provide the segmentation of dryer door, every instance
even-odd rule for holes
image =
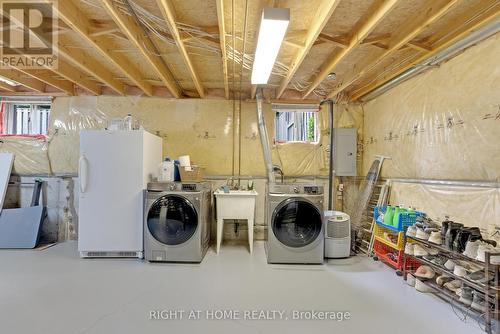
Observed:
[[[280,242],[286,246],[296,248],[307,246],[315,241],[321,233],[322,225],[322,219],[321,214],[317,207],[307,200],[300,198],[289,198],[278,205],[274,211],[272,223],[272,229],[275,236]]]
[[[147,218],[147,227],[152,236],[158,241],[167,245],[179,245],[189,240],[195,233],[198,223],[198,215],[192,203],[182,196],[170,194],[161,197],[154,202],[149,210]]]

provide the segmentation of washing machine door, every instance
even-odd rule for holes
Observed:
[[[317,239],[321,232],[322,226],[322,219],[321,214],[317,207],[307,200],[300,198],[289,198],[278,205],[274,211],[272,223],[272,229],[275,236],[282,244],[289,247],[298,248],[306,246],[312,243]]]
[[[195,208],[190,201],[183,197],[178,195],[169,194],[161,197],[153,203],[149,210],[147,218],[147,227],[152,236],[158,241],[167,245],[179,245],[189,240],[195,233],[198,223],[198,215]]]

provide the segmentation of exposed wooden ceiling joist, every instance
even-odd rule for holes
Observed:
[[[0,89],[4,91],[12,92],[16,92],[16,87],[0,81]]]
[[[39,93],[44,93],[46,88],[46,84],[36,79],[31,78],[19,71],[14,69],[0,69],[0,76],[10,80],[16,82],[25,87]]]
[[[386,16],[395,6],[399,0],[388,0],[381,3],[379,6],[358,29],[350,34],[352,37],[350,38],[348,46],[335,54],[326,64],[322,66],[320,71],[301,98],[304,99],[321,83],[330,72],[364,40]]]
[[[205,97],[204,89],[188,53],[184,44],[181,38],[176,22],[176,18],[173,6],[169,0],[157,0],[157,3],[162,13],[165,20],[168,24],[170,28],[172,36],[174,39],[192,79],[198,93],[201,98]]]
[[[320,33],[319,35],[319,39],[323,41],[332,43],[339,47],[343,48],[343,49],[348,47],[349,42],[346,36],[331,36],[324,33]]]
[[[125,95],[126,87],[124,83],[116,79],[114,74],[103,65],[81,50],[77,51],[72,50],[64,46],[65,42],[61,40],[60,36],[60,42],[58,47],[58,51],[61,56],[66,59],[74,65],[86,72],[87,72],[111,88],[120,95]]]
[[[412,41],[405,44],[407,45],[411,48],[412,48],[418,51],[425,51],[423,52],[431,51],[432,49],[431,47],[423,43],[414,41]]]
[[[289,67],[288,73],[282,80],[278,89],[277,98],[279,99],[285,90],[305,58],[311,49],[319,35],[329,20],[335,9],[341,1],[339,0],[323,0],[317,10],[316,13],[315,19],[307,34],[304,47],[298,51]]]
[[[56,7],[60,18],[77,33],[88,43],[97,50],[109,61],[117,67],[135,84],[148,96],[153,96],[153,87],[145,81],[136,65],[132,64],[127,58],[120,54],[112,52],[116,44],[111,37],[100,34],[91,33],[92,29],[92,25],[89,19],[82,15],[82,14],[72,0],[66,0],[58,2],[60,3]]]
[[[464,38],[472,32],[496,20],[500,17],[500,3],[496,2],[486,14],[477,16],[476,20],[472,20],[467,24],[463,24],[464,20],[456,20],[454,25],[450,27],[448,32],[442,34],[447,37],[440,41],[436,45],[432,45],[432,51],[425,52],[419,57],[389,72],[380,79],[374,81],[367,85],[360,88],[350,96],[350,100],[353,101],[363,96],[385,83],[393,79],[408,70],[413,66],[422,62],[445,49]],[[481,3],[473,11],[480,11],[486,6]],[[467,16],[473,16],[468,11]]]
[[[387,51],[371,60],[366,66],[358,71],[349,79],[345,80],[343,84],[328,95],[328,98],[332,98],[355,82],[365,74],[379,64],[383,60],[393,54],[416,37],[431,24],[436,21],[448,12],[459,0],[450,0],[439,6],[433,3],[425,10],[426,16],[421,17],[414,25],[410,25],[403,29],[398,33],[396,33],[390,42]]]
[[[385,34],[379,35],[371,37],[366,38],[359,44],[373,44],[383,42],[387,40],[391,37],[391,34],[387,33]]]
[[[113,74],[109,70],[99,63],[94,60],[85,53],[81,51],[76,52],[66,47],[65,45],[70,44],[65,38],[64,36],[58,36],[59,43],[53,47],[59,55],[68,60],[74,65],[89,73],[110,87],[119,94],[124,95],[125,93],[125,85],[121,82],[115,79]],[[47,44],[49,43],[46,38],[33,29],[29,29],[28,34],[37,38],[43,41]],[[17,26],[23,26],[23,22],[17,22]],[[9,19],[14,20],[16,19],[13,17],[9,16]]]
[[[63,61],[60,59],[58,65],[56,69],[52,69],[53,72],[64,78],[85,89],[95,95],[100,95],[102,92],[100,85],[96,82],[87,78],[87,75]]]
[[[51,71],[43,69],[26,69],[16,68],[21,72],[31,77],[44,83],[60,90],[71,96],[74,95],[75,91],[74,84],[66,79],[62,80],[57,79]]]
[[[223,72],[224,82],[224,86],[225,98],[229,100],[229,87],[228,72],[227,59],[226,40],[225,36],[226,36],[225,22],[224,7],[224,0],[216,0],[217,11],[217,15],[219,31],[219,36],[221,51],[221,57]]]
[[[155,70],[174,97],[179,98],[182,94],[173,76],[161,57],[153,52],[156,48],[153,43],[146,34],[135,18],[129,16],[122,12],[112,0],[100,0],[106,10],[121,30],[141,53],[148,62]]]

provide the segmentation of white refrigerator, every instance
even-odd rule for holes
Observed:
[[[162,139],[142,130],[120,131],[96,130],[83,130],[80,135],[79,182],[79,192],[78,248],[81,257],[143,257],[143,193],[151,179],[157,176],[162,158]]]

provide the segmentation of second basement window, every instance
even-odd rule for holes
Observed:
[[[273,110],[275,113],[275,140],[277,143],[296,142],[304,142],[317,143],[319,139],[317,108],[306,108],[301,106],[297,108],[290,107],[283,105],[273,105]]]

